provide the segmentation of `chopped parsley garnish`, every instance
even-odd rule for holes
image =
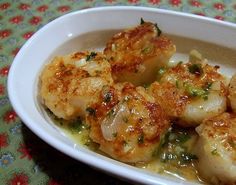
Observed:
[[[151,84],[143,84],[142,86],[146,89],[151,86],[149,85]]]
[[[145,22],[143,18],[141,18],[140,23],[140,25],[144,24]]]
[[[110,117],[114,116],[115,114],[115,110],[113,109],[111,109],[108,113],[107,115]]]
[[[157,80],[161,80],[159,79],[163,76],[167,69],[164,67],[162,67],[158,69],[157,76]]]
[[[104,102],[110,102],[112,98],[112,93],[109,91],[105,93],[103,98],[104,100]]]
[[[179,82],[180,81],[176,80],[176,88],[179,88]]]
[[[88,107],[87,109],[86,107],[86,111],[90,114],[88,115],[95,116],[96,114],[96,110],[90,107]]]
[[[176,64],[178,65],[182,65],[183,63],[183,61],[180,61]]]
[[[112,134],[113,137],[117,137],[117,132],[113,133]]]
[[[197,160],[199,158],[195,155],[190,153],[184,152],[182,153],[181,153],[180,157],[180,161],[183,163],[189,163],[193,161],[193,160]]]
[[[86,56],[86,61],[90,61],[90,60],[94,59],[97,54],[96,52],[91,52],[90,54]]]
[[[189,143],[186,142],[191,139],[191,134],[193,132],[189,132],[184,129],[183,129],[172,127],[165,135],[160,141],[160,143],[161,147],[159,147],[155,150],[154,157],[158,157],[161,162],[163,163],[167,163],[171,165],[178,166],[186,165],[191,164],[190,164],[199,158],[191,152],[193,150],[190,147]]]
[[[159,37],[162,33],[162,32],[156,23],[155,25],[154,25],[157,30],[157,36]]]
[[[155,24],[154,25],[157,31],[157,36],[159,37],[162,33],[162,32],[158,26],[157,23]],[[144,24],[145,22],[143,18],[141,18],[140,23],[140,25]]]
[[[123,140],[123,145],[126,146],[128,145],[128,142],[125,140]]]
[[[206,98],[207,98],[206,96],[208,95],[208,91],[205,90],[201,88],[195,87],[188,85],[186,87],[186,91],[188,94],[189,95],[192,97],[201,97],[205,99]]]
[[[203,70],[201,64],[193,64],[189,66],[188,69],[190,73],[197,75],[199,75],[199,76],[203,74]]]
[[[146,47],[142,49],[141,52],[141,53],[146,54],[150,53],[152,49],[151,47]]]
[[[217,149],[215,149],[211,151],[211,154],[214,155],[219,155]]]
[[[188,133],[183,131],[178,131],[180,132],[173,133],[169,133],[168,137],[168,141],[175,143],[179,143],[182,144],[189,140],[191,137]]]
[[[179,132],[176,139],[176,142],[183,143],[184,143],[190,139],[191,138],[189,134],[186,132]]]
[[[80,132],[81,131],[83,127],[83,123],[81,118],[79,116],[79,118],[75,120],[69,124],[68,125],[71,130],[76,132]]]
[[[211,82],[206,82],[205,86],[202,88],[206,91],[209,91],[213,83]]]
[[[138,142],[139,144],[143,144],[144,142],[144,134],[143,133],[139,135],[141,136],[138,137]]]

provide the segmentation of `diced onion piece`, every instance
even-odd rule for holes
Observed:
[[[102,121],[101,127],[102,133],[104,138],[109,141],[113,141],[115,139],[115,135],[118,133],[121,126],[121,125],[125,123],[124,118],[125,117],[129,116],[130,112],[128,106],[124,103],[122,104],[118,104],[114,109],[113,107],[114,112],[113,113],[109,113],[106,118]]]

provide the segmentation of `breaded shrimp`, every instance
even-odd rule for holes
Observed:
[[[227,89],[224,83],[224,77],[217,72],[218,67],[216,66],[214,67],[204,63],[189,63],[191,62],[185,64],[181,63],[174,67],[169,69],[160,69],[163,76],[159,76],[159,82],[155,82],[148,88],[149,94],[155,97],[157,102],[161,105],[167,114],[173,119],[177,120],[176,123],[184,127],[195,126],[201,123],[203,119],[211,117],[221,113],[226,110],[226,103]]]
[[[100,95],[100,100],[87,109],[88,112],[87,121],[90,126],[90,138],[96,143],[100,144],[100,150],[101,150],[115,159],[121,161],[131,163],[150,161],[154,153],[158,148],[162,139],[169,128],[170,124],[165,114],[159,105],[155,103],[154,99],[146,93],[144,87],[135,87],[129,83],[124,83],[122,84],[116,84],[113,86],[104,87]]]
[[[227,113],[223,113],[223,114],[204,120],[202,124],[196,128],[197,133],[199,134],[199,138],[197,144],[195,148],[195,152],[199,159],[198,158],[197,168],[201,176],[211,183],[216,184],[224,184],[231,185],[236,184],[236,115],[231,114]]]
[[[157,25],[147,22],[142,22],[142,24],[136,27],[118,33],[111,38],[108,42],[105,49],[104,48],[104,53],[108,59],[111,65],[112,69],[112,75],[115,82],[130,82],[136,85],[148,84],[154,81],[156,72],[158,68],[162,66],[166,66],[170,58],[176,50],[175,46],[169,38],[162,34]]]
[[[83,117],[85,114],[87,106],[94,101],[96,101],[97,96],[102,87],[106,85],[111,85],[113,82],[111,75],[111,70],[110,65],[105,58],[102,53],[88,52],[78,52],[73,54],[61,57],[55,57],[50,64],[46,65],[41,74],[40,96],[44,105],[52,111],[57,117],[62,118],[66,120],[70,120],[75,119],[79,116]]]

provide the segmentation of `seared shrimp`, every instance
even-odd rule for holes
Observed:
[[[108,59],[111,65],[112,69],[112,75],[115,82],[130,82],[136,85],[148,84],[154,81],[156,72],[158,68],[162,66],[166,66],[170,58],[176,50],[175,46],[172,41],[162,34],[157,25],[147,22],[142,22],[142,24],[134,28],[129,29],[119,33],[113,36],[108,42],[105,49],[104,48],[104,53]]]
[[[229,88],[229,98],[231,107],[234,113],[235,111],[236,113],[236,74],[234,74],[230,81]]]
[[[195,126],[201,123],[203,119],[211,117],[221,113],[226,110],[226,98],[227,92],[223,76],[217,72],[218,67],[216,66],[214,67],[209,65],[202,62],[203,63],[191,63],[183,64],[181,63],[176,66],[172,68],[168,69],[161,68],[159,72],[159,81],[152,84],[148,89],[149,93],[156,98],[157,102],[160,104],[170,117],[179,121],[175,122],[184,127]]]
[[[199,139],[195,148],[196,150],[195,152],[199,159],[197,165],[200,175],[210,182],[214,184],[236,184],[236,115],[231,114],[227,113],[222,114],[205,120],[202,124],[195,129],[199,135]]]
[[[117,84],[113,86],[108,86],[103,88],[100,95],[100,100],[96,103],[90,106],[87,110],[88,112],[87,121],[90,126],[90,138],[95,142],[99,144],[102,151],[114,158],[121,161],[131,163],[142,162],[146,162],[150,160],[160,144],[162,139],[169,128],[170,124],[165,114],[159,105],[155,103],[154,99],[146,93],[144,87],[135,87],[129,83],[125,83],[123,84]]]
[[[75,119],[79,116],[83,117],[85,114],[87,106],[94,101],[96,101],[97,95],[104,85],[111,85],[113,82],[111,75],[111,70],[110,65],[105,58],[102,53],[88,52],[79,52],[63,57],[55,57],[52,62],[45,67],[42,72],[41,77],[41,83],[40,94],[43,104],[47,107],[58,117],[67,120]]]

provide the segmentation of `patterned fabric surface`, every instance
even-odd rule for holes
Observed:
[[[236,22],[236,1],[234,0],[159,0],[97,0],[90,0],[7,0],[0,0],[0,184],[3,185],[7,184],[12,185],[26,185],[31,184],[35,185],[44,184],[52,185],[71,184],[128,184],[128,183],[99,171],[72,159],[57,151],[38,138],[27,128],[26,128],[12,108],[7,95],[6,85],[9,68],[15,56],[21,47],[31,35],[43,26],[57,17],[72,11],[93,7],[104,6],[128,5],[139,6],[145,6],[191,13],[214,18],[225,21]]]

